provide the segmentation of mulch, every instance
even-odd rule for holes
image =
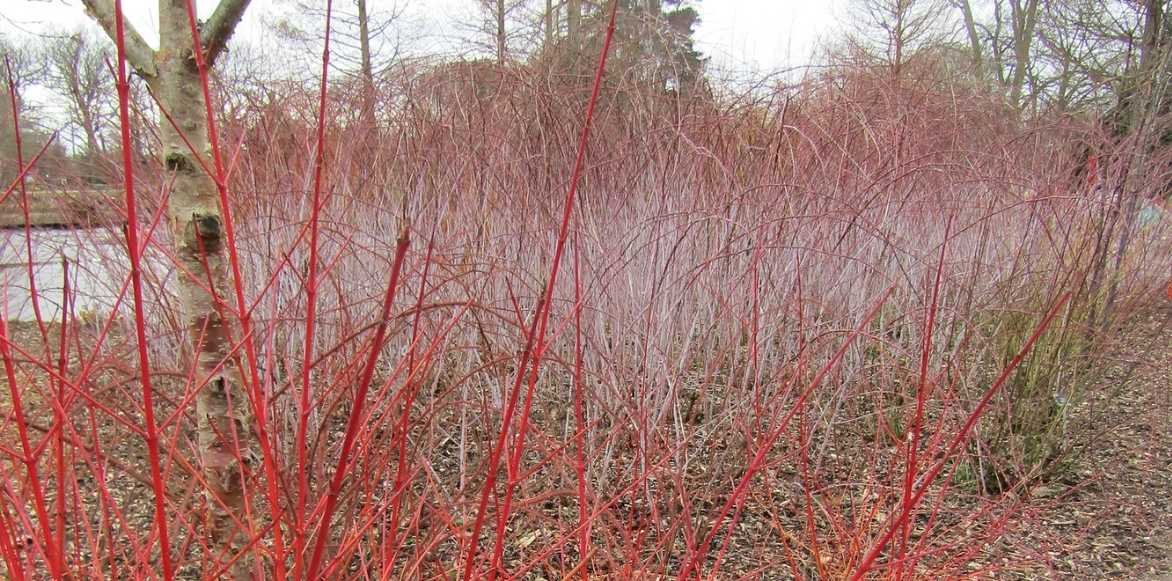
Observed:
[[[1160,581],[1172,580],[1172,374],[1172,305],[1167,304],[1132,321],[1107,360],[1113,361],[1080,409],[1094,418],[1080,435],[1083,449],[1076,451],[1077,464],[1070,479],[1040,485],[1031,492],[1028,522],[1003,537],[982,556],[990,565],[1007,564],[995,577],[1031,579],[1130,579]]]
[[[986,577],[1001,579],[1122,579],[1172,581],[1172,304],[1167,303],[1133,320],[1104,360],[1111,362],[1076,413],[1095,418],[1074,435],[1081,443],[1070,478],[1039,484],[1030,491],[1016,524],[983,550],[972,566]],[[151,514],[146,486],[114,471],[118,486],[111,487],[121,498],[132,522],[140,518],[145,531]],[[134,440],[118,437],[106,453],[123,456],[133,463],[141,453]],[[769,524],[748,514],[740,526],[752,539],[768,535]],[[737,567],[734,547],[722,571],[740,570],[750,578],[760,578],[760,567]],[[85,504],[98,503],[92,483],[79,482]]]

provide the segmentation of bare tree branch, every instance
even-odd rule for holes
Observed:
[[[140,75],[147,78],[154,77],[157,73],[154,51],[128,21],[123,17],[125,49],[126,57],[131,67]],[[116,24],[114,7],[111,0],[81,0],[87,12],[103,29],[111,39],[116,39]]]
[[[980,37],[978,30],[978,26],[974,17],[972,7],[970,0],[959,0],[959,6],[963,15],[963,19],[966,31],[969,39],[973,65],[978,77],[983,77],[983,55]]]
[[[235,30],[251,0],[222,0],[204,25],[201,36],[208,63],[214,63],[218,55],[223,52],[229,39]]]

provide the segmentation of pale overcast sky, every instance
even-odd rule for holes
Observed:
[[[839,26],[839,14],[846,0],[700,0],[695,3],[703,19],[698,31],[698,48],[712,59],[713,64],[722,69],[746,72],[763,72],[804,64],[817,41],[833,33]],[[80,0],[0,0],[0,30],[19,29],[29,33],[37,33],[47,28],[68,29],[86,21]],[[397,0],[404,7],[412,25],[420,30],[451,31],[451,21],[469,15],[477,0]],[[124,9],[132,23],[149,41],[158,35],[155,20],[158,0],[123,0]],[[240,33],[253,41],[264,43],[263,20],[277,12],[277,0],[253,0]],[[210,14],[216,4],[210,0],[201,0],[197,5],[201,18]],[[388,6],[396,0],[371,0],[371,7]],[[438,39],[444,32],[431,32]]]

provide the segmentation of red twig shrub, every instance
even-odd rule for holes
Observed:
[[[603,74],[579,181],[572,181],[589,80],[554,69],[469,62],[405,66],[382,85],[373,125],[355,116],[358,94],[343,81],[316,90],[281,81],[219,84],[218,152],[239,253],[241,304],[228,292],[223,308],[250,323],[234,353],[249,351],[271,467],[243,476],[256,499],[240,526],[249,540],[243,558],[265,569],[303,559],[325,578],[472,576],[781,575],[840,578],[882,568],[898,576],[933,578],[966,573],[978,553],[1027,514],[1015,495],[992,495],[981,468],[991,461],[1001,489],[1029,487],[1040,474],[1000,426],[1023,430],[1015,398],[1077,397],[1057,380],[1083,376],[1118,321],[1167,281],[1169,222],[1140,223],[1130,200],[1157,196],[1156,187],[1125,176],[1128,150],[1072,119],[1024,120],[931,61],[906,67],[898,82],[862,68],[830,71],[795,84],[722,95],[655,91],[616,69]],[[42,284],[30,295],[51,302],[45,333],[7,319],[0,340],[8,385],[1,438],[0,554],[15,578],[46,570],[112,578],[144,578],[164,563],[156,537],[169,532],[168,555],[179,577],[214,577],[200,513],[201,472],[192,455],[194,385],[173,295],[178,269],[159,221],[169,186],[158,163],[128,140],[123,178],[135,174],[141,211],[129,217],[142,246],[140,300],[128,300],[125,242],[116,224],[72,234],[102,251],[80,268],[101,271],[105,287]],[[30,286],[26,272],[4,271],[10,306]],[[5,255],[28,255],[28,232],[7,232]],[[144,468],[142,436],[157,428],[158,463]],[[1089,151],[1100,151],[1093,181],[1081,174]],[[139,346],[153,381],[127,361]],[[527,414],[506,413],[523,384]],[[415,239],[410,249],[396,236],[409,225]],[[165,505],[163,519],[150,517],[154,499]],[[143,416],[152,394],[155,426]],[[99,307],[79,311],[79,294]],[[548,278],[559,265],[574,274]],[[128,323],[137,304],[143,324]]]

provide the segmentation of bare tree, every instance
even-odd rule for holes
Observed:
[[[1143,23],[1138,41],[1138,56],[1133,73],[1125,82],[1116,113],[1116,129],[1131,145],[1123,175],[1119,182],[1114,204],[1116,217],[1121,222],[1120,233],[1115,252],[1113,268],[1119,272],[1136,228],[1137,211],[1144,196],[1143,189],[1149,189],[1153,195],[1162,195],[1168,190],[1167,177],[1161,178],[1149,162],[1158,143],[1168,140],[1172,127],[1168,127],[1166,117],[1172,97],[1169,93],[1169,63],[1172,59],[1172,32],[1167,31],[1165,0],[1144,0],[1140,9]],[[1111,322],[1119,285],[1118,277],[1110,277],[1100,322],[1105,326]]]
[[[495,18],[496,30],[496,54],[498,64],[503,66],[506,62],[507,56],[507,33],[505,25],[507,13],[505,0],[482,0],[482,2],[491,3]]]
[[[558,19],[556,9],[553,0],[545,0],[545,7],[543,13],[543,47],[552,47],[557,33],[555,27]]]
[[[44,56],[48,69],[45,79],[50,88],[66,98],[70,123],[82,132],[85,140],[85,151],[88,156],[100,155],[106,148],[102,134],[113,118],[114,112],[112,79],[107,68],[107,61],[111,58],[110,51],[79,30],[71,34],[58,36],[59,40],[47,45]]]
[[[952,0],[962,17],[974,68],[980,78],[991,77],[1006,92],[1007,100],[1021,109],[1035,109],[1041,106],[1054,106],[1064,109],[1088,105],[1099,107],[1116,102],[1135,77],[1146,47],[1154,47],[1159,43],[1143,40],[1144,32],[1162,29],[1158,24],[1145,24],[1144,16],[1166,12],[1167,0],[1064,0],[1060,2],[1035,0]]]
[[[128,22],[123,21],[127,63],[146,80],[161,107],[173,123],[160,122],[163,159],[173,183],[169,201],[169,220],[178,259],[189,276],[179,276],[178,287],[198,384],[202,386],[196,399],[197,439],[211,519],[210,535],[216,545],[240,551],[245,540],[233,521],[246,522],[244,476],[254,462],[250,444],[255,442],[253,414],[244,380],[237,365],[225,364],[233,351],[231,323],[215,296],[231,296],[224,223],[215,179],[205,171],[202,159],[210,153],[207,110],[185,1],[159,2],[159,50],[154,51]],[[224,52],[229,39],[247,7],[250,0],[221,0],[211,17],[200,28],[200,50],[209,67]],[[117,18],[112,0],[82,0],[88,12],[112,38],[116,37]],[[247,559],[237,559],[232,573],[238,578],[248,578]]]
[[[860,45],[874,47],[878,50],[880,59],[892,69],[893,76],[898,79],[905,64],[918,49],[937,43],[949,36],[945,19],[946,14],[938,0],[857,0],[856,5],[857,20],[855,39]]]
[[[557,25],[551,20],[553,14],[544,8],[534,7],[532,0],[476,0],[477,19],[463,27],[468,31],[470,43],[478,50],[490,50],[496,63],[501,66],[518,55],[535,48],[545,37],[554,38],[557,34],[549,27]]]
[[[968,39],[972,62],[976,76],[983,79],[984,75],[984,59],[982,46],[981,35],[978,29],[978,24],[973,11],[971,0],[958,0],[957,5],[961,10],[966,34]]]
[[[567,22],[567,40],[572,50],[576,50],[581,44],[581,32],[582,4],[581,0],[567,0],[566,8],[567,12],[566,20]]]
[[[10,69],[14,86],[18,89],[24,89],[37,83],[44,77],[45,71],[44,64],[35,50],[26,43],[22,43],[15,39],[11,39],[0,32],[0,67],[5,62]],[[7,74],[0,75],[7,82]],[[27,102],[24,106],[30,106]]]
[[[399,40],[395,34],[395,25],[404,11],[400,2],[391,2],[386,10],[373,10],[368,0],[348,0],[344,2],[335,2],[331,14],[331,62],[337,66],[343,74],[357,75],[361,83],[363,96],[362,119],[368,123],[373,123],[376,78],[382,70],[392,62],[400,51]],[[326,12],[324,3],[313,0],[285,0],[282,4],[292,9],[289,13],[275,22],[275,30],[285,40],[298,44],[312,46],[315,51],[323,39]]]
[[[29,157],[44,145],[51,132],[43,128],[41,112],[32,101],[24,98],[27,89],[41,82],[45,74],[43,59],[27,44],[0,34],[0,185],[5,188],[20,173],[19,158],[27,163]],[[17,141],[14,129],[14,117],[20,120],[21,155],[17,155]],[[61,157],[58,148],[53,148],[50,157]],[[42,159],[43,167],[48,160]]]
[[[1023,107],[1022,94],[1031,63],[1030,53],[1035,33],[1039,4],[1038,0],[1010,0],[1012,29],[1013,35],[1014,69],[1010,87],[1009,101],[1018,108]]]

